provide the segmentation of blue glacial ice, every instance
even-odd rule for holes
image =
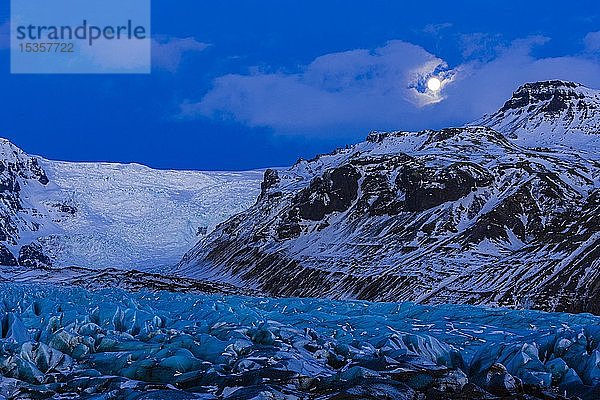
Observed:
[[[162,293],[130,293],[119,290],[89,291],[77,288],[35,285],[0,284],[0,399],[218,399],[382,399],[412,399],[495,398],[526,393],[530,399],[579,397],[585,399],[600,399],[600,317],[451,305],[427,306],[405,303],[342,302],[316,299],[273,299],[227,296]]]

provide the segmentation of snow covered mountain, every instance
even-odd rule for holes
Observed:
[[[511,99],[497,112],[491,115],[486,115],[474,124],[491,127],[498,131],[506,134],[508,138],[520,145],[527,147],[575,148],[597,158],[600,144],[600,92],[572,82],[556,81],[541,82],[525,84],[516,91]]]
[[[99,269],[112,267],[128,269],[155,270],[176,264],[184,253],[197,242],[198,237],[210,232],[216,225],[251,205],[259,194],[262,171],[228,172],[158,171],[137,164],[73,163],[52,161],[28,155],[6,140],[1,140],[0,146],[0,265],[31,267],[42,266],[64,267],[75,266]]]
[[[259,200],[253,207],[222,224],[184,257],[177,270],[179,274],[258,289],[277,296],[318,296],[393,301],[484,304],[599,313],[600,267],[600,158],[599,154],[600,92],[567,82],[553,81],[522,85],[500,111],[469,126],[438,131],[371,133],[365,142],[307,161],[301,161],[286,171],[267,170]]]

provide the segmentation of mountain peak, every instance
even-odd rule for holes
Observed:
[[[18,147],[9,140],[5,138],[0,138],[0,157],[3,161],[7,161],[14,162],[18,159],[27,157],[23,150]]]
[[[39,164],[38,159],[27,154],[9,140],[4,138],[0,138],[0,181],[3,181],[0,185],[0,193],[6,186],[4,180],[9,179],[15,183],[17,178],[38,180],[43,185],[48,184],[48,179],[44,171]]]
[[[600,144],[600,91],[588,88],[578,83],[559,80],[551,80],[523,84],[515,91],[510,99],[494,114],[486,115],[473,124],[487,126],[501,132],[518,144],[527,147],[568,147],[586,151],[593,155]]]
[[[585,87],[580,84],[566,81],[554,80],[546,81],[527,83],[519,87],[513,94],[512,98],[508,100],[500,110],[502,112],[538,104],[538,103],[550,101],[544,111],[553,112],[559,111],[568,108],[569,101],[577,99],[581,99],[585,98],[585,94],[580,90],[576,89]]]
[[[525,83],[520,86],[515,92],[519,92],[527,90],[532,92],[536,92],[551,91],[565,89],[572,89],[585,86],[579,83],[571,81],[559,80],[550,80],[530,82]]]

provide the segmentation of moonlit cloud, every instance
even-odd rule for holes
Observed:
[[[362,128],[393,124],[411,114],[419,113],[420,107],[438,100],[437,96],[416,91],[414,85],[438,68],[444,68],[445,63],[422,48],[402,41],[391,41],[384,46],[373,50],[361,49],[324,55],[318,58],[295,74],[275,73],[257,73],[250,75],[227,75],[216,79],[212,90],[198,103],[185,104],[182,110],[184,115],[191,116],[197,115],[232,118],[252,126],[269,126],[281,132],[311,131],[317,128],[353,129],[356,125]]]
[[[296,73],[260,72],[244,75],[235,74],[222,76],[216,79],[212,89],[198,102],[188,102],[182,106],[182,115],[189,117],[204,117],[234,120],[251,127],[271,127],[276,133],[309,135],[320,134],[337,135],[376,129],[420,129],[465,124],[499,108],[519,85],[529,81],[560,79],[577,81],[592,87],[600,87],[600,66],[597,60],[581,55],[546,58],[535,58],[531,53],[534,48],[545,44],[550,39],[540,36],[517,40],[505,46],[495,46],[493,58],[487,60],[479,58],[448,69],[445,61],[419,46],[400,41],[393,41],[373,50],[362,49],[322,55]],[[443,85],[439,92],[431,93],[424,88],[427,78],[434,75],[440,77]]]

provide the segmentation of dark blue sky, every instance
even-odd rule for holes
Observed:
[[[244,169],[292,164],[299,157],[306,158],[364,138],[370,129],[423,129],[466,123],[485,111],[493,111],[522,81],[552,78],[573,79],[594,87],[600,86],[600,5],[595,1],[550,2],[546,1],[458,1],[450,2],[356,1],[240,1],[154,0],[152,30],[161,44],[156,51],[152,75],[11,75],[6,33],[9,16],[8,2],[2,2],[0,14],[0,76],[0,134],[29,152],[60,160],[137,162],[160,168],[191,169]],[[410,86],[430,73],[441,73],[447,83],[438,99],[419,97]]]

